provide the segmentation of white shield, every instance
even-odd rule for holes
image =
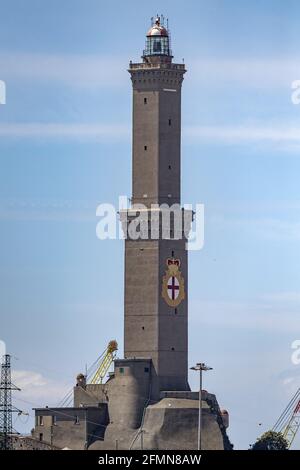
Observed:
[[[167,287],[168,297],[172,300],[176,300],[179,294],[180,285],[178,280],[177,277],[173,276],[170,276],[167,283]]]

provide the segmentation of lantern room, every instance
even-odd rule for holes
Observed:
[[[165,56],[172,57],[172,54],[170,46],[170,40],[168,28],[164,26],[164,16],[157,16],[154,22],[152,19],[152,25],[150,29],[147,34],[146,45],[143,55],[144,58],[154,56]]]

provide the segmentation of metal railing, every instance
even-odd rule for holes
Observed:
[[[129,65],[129,69],[166,69],[181,70],[185,70],[185,64],[162,63],[153,64],[151,63],[130,63]]]

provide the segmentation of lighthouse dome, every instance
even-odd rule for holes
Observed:
[[[166,28],[160,24],[160,20],[161,19],[157,18],[155,23],[149,30],[147,34],[147,37],[154,36],[159,36],[168,37],[168,32]]]

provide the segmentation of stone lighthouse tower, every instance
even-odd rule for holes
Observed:
[[[140,63],[130,63],[129,69],[133,90],[133,122],[132,197],[130,208],[119,211],[125,236],[124,358],[114,358],[114,369],[102,384],[80,374],[74,387],[73,404],[57,408],[36,408],[36,424],[33,435],[35,439],[61,448],[105,450],[154,449],[197,449],[200,410],[202,410],[202,449],[230,449],[231,445],[227,436],[228,414],[221,412],[215,395],[205,391],[201,394],[189,390],[188,379],[188,264],[186,245],[191,221],[191,213],[181,208],[180,180],[181,88],[185,71],[185,65],[173,63],[169,33],[159,16],[152,24],[147,34],[145,49]]]
[[[128,235],[125,245],[125,358],[151,358],[153,367],[152,378],[153,385],[158,392],[164,390],[189,390],[187,378],[188,365],[187,310],[187,261],[186,240],[182,229],[175,233],[172,227],[166,237],[162,227],[163,208],[176,207],[178,216],[185,214],[180,208],[180,195],[181,171],[180,157],[181,135],[181,88],[185,71],[185,64],[173,64],[169,33],[158,16],[147,33],[146,44],[141,63],[130,63],[129,69],[133,88],[133,150],[132,173],[132,210],[142,205],[143,217],[149,222],[148,238],[132,239]],[[159,230],[154,235],[149,226],[155,218],[159,219]],[[129,209],[128,214],[128,222],[135,220]]]

